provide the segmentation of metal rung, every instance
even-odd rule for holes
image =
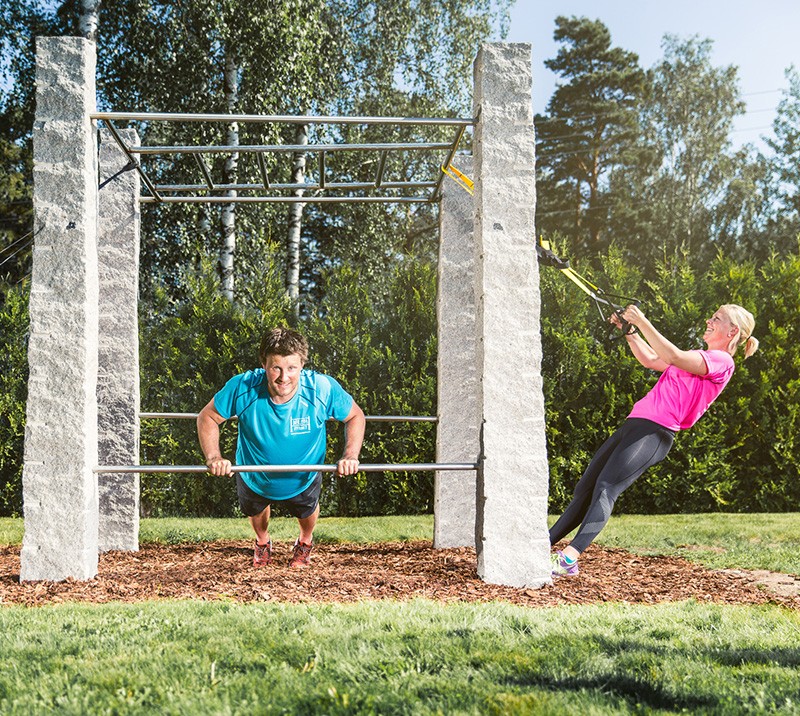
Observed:
[[[361,464],[358,472],[392,472],[415,471],[464,471],[477,470],[477,463],[410,463],[406,464]],[[126,465],[122,466],[99,466],[93,469],[95,473],[209,473],[208,468],[203,465],[189,466]],[[337,472],[337,465],[317,464],[315,465],[252,465],[232,466],[232,472],[263,472],[267,473],[288,472]]]
[[[90,114],[90,119],[109,120],[151,121],[218,122],[320,124],[386,124],[409,125],[464,126],[475,125],[476,118],[435,118],[368,116],[318,116],[296,115],[255,115],[176,113],[142,112],[95,112]]]
[[[377,415],[365,415],[366,421],[385,422],[438,422],[437,416],[419,416],[387,415],[383,416]],[[196,419],[199,413],[192,413],[188,412],[182,413],[140,412],[139,417],[143,419],[159,419],[164,418],[187,419]]]

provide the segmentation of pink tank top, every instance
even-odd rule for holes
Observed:
[[[689,429],[698,420],[722,391],[732,376],[734,369],[734,360],[727,352],[720,350],[699,350],[709,371],[703,376],[698,376],[671,365],[661,375],[653,388],[641,399],[635,403],[628,418],[645,418],[674,431]]]

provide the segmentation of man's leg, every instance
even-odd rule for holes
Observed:
[[[253,566],[262,567],[268,565],[271,561],[272,548],[268,530],[270,515],[270,504],[266,498],[251,491],[244,482],[239,474],[236,474],[237,492],[240,508],[247,517],[256,535],[256,543],[254,549]]]
[[[313,533],[320,511],[319,499],[321,490],[321,474],[317,473],[316,477],[308,488],[290,501],[292,512],[298,520],[300,534],[293,548],[293,555],[289,563],[290,567],[309,567],[313,542]]]
[[[298,518],[298,520],[300,531],[299,541],[306,545],[311,545],[313,542],[313,533],[320,511],[320,507],[318,503],[316,508],[312,514],[304,518]]]
[[[257,538],[257,543],[263,546],[269,544],[270,540],[268,529],[271,511],[270,505],[267,505],[265,509],[260,513],[248,518]]]

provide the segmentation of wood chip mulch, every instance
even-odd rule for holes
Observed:
[[[144,544],[139,552],[110,552],[100,555],[98,575],[89,581],[20,582],[20,546],[0,546],[0,603],[34,606],[65,602],[135,602],[158,599],[227,600],[242,602],[354,602],[362,600],[422,598],[445,602],[471,602],[504,601],[531,607],[608,602],[646,604],[692,599],[704,602],[735,604],[778,604],[800,610],[800,594],[778,594],[759,584],[752,574],[739,570],[708,570],[679,558],[642,556],[594,545],[581,558],[581,575],[561,578],[539,589],[506,587],[485,583],[478,577],[475,549],[463,548],[434,550],[428,541],[373,544],[317,544],[309,570],[288,569],[291,543],[276,543],[271,566],[258,569],[252,567],[252,541],[222,541],[213,543],[168,545]]]

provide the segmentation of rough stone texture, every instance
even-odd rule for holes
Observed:
[[[437,317],[438,333],[438,417],[436,455],[437,462],[477,462],[480,436],[480,413],[478,403],[479,376],[476,371],[476,346],[474,265],[476,260],[472,196],[456,182],[445,179],[439,213],[440,241],[439,249]],[[435,474],[434,493],[434,544],[435,548],[474,547],[476,539],[476,473],[472,471],[440,471]],[[473,172],[472,156],[457,156],[453,164],[470,178]]]
[[[139,464],[140,408],[138,322],[137,315],[140,232],[140,179],[136,170],[127,170],[100,188],[98,225],[99,315],[99,357],[97,390],[98,410],[98,462],[103,465],[122,465]],[[99,503],[99,550],[137,550],[139,526],[139,474],[101,473],[98,477]],[[107,129],[100,132],[99,166],[101,184],[127,165],[127,157]],[[140,142],[135,130],[118,130],[127,145],[135,145]]]
[[[548,475],[541,370],[540,301],[538,267],[535,246],[535,148],[531,94],[531,50],[528,44],[483,44],[474,65],[474,116],[479,117],[474,135],[475,210],[478,359],[481,381],[478,392],[482,419],[482,468],[478,476],[477,527],[478,572],[485,581],[496,584],[537,587],[550,583],[547,519]]]
[[[97,417],[96,388],[98,349],[98,281],[96,243],[97,200],[96,132],[88,115],[95,110],[95,45],[81,38],[37,38],[36,114],[33,132],[35,233],[30,303],[29,378],[23,476],[25,530],[21,557],[20,580],[90,579],[96,575],[98,563],[98,505],[97,482],[93,469],[97,463]]]

